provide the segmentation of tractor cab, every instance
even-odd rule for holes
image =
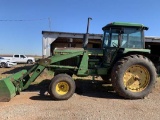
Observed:
[[[144,30],[148,30],[149,29],[141,24],[125,23],[118,22],[114,22],[109,24],[108,24],[104,27],[101,29],[104,31],[103,44],[102,44],[104,59],[104,64],[107,66],[111,64],[115,59],[116,56],[119,56],[118,54],[123,54],[127,51],[135,52],[144,51]],[[121,56],[123,55],[120,55]]]
[[[102,29],[104,32],[103,44],[103,48],[110,47],[126,48],[139,49],[143,49],[144,47],[144,30],[148,30],[149,29],[141,24],[126,23],[114,22],[109,24],[108,24],[104,27]]]

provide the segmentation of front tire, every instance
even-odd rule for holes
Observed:
[[[112,79],[111,83],[112,82],[113,87],[117,93],[121,96],[125,98],[132,99],[139,99],[143,98],[149,94],[155,85],[156,79],[157,73],[156,75],[156,70],[152,62],[147,58],[141,55],[130,55],[132,56],[125,57],[118,61],[114,66],[112,70],[111,79]]]
[[[52,80],[49,87],[49,92],[52,98],[52,99],[57,100],[66,100],[68,99],[74,94],[75,90],[75,82],[69,75],[65,74],[59,74],[55,76]]]

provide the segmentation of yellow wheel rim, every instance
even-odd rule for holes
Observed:
[[[150,81],[150,75],[148,70],[144,67],[140,65],[134,65],[130,67],[125,71],[123,78],[124,84],[127,90],[129,90],[133,92],[140,92],[144,90],[148,85]]]
[[[64,82],[59,82],[56,86],[56,91],[59,95],[63,95],[67,94],[69,90],[69,86],[68,83]]]

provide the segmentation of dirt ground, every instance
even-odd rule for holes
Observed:
[[[30,120],[28,119],[37,120],[52,120],[56,119],[65,120],[133,120],[131,119],[140,120],[160,120],[160,84],[159,79],[152,93],[144,99],[136,100],[127,100],[120,97],[114,92],[111,86],[106,86],[100,81],[95,81],[93,84],[92,81],[87,79],[83,81],[78,81],[77,79],[78,84],[78,88],[73,96],[69,100],[61,101],[55,101],[51,100],[50,96],[45,92],[48,88],[48,85],[52,77],[44,72],[41,76],[37,78],[36,82],[29,87],[26,91],[21,92],[21,94],[16,96],[9,102],[0,102],[0,120]],[[32,66],[23,65],[23,64],[13,68],[0,68],[0,77],[1,79],[20,70],[26,68],[28,69]]]

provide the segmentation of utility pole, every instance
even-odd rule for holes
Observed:
[[[49,24],[49,29],[51,32],[51,20],[49,16],[48,20]]]

